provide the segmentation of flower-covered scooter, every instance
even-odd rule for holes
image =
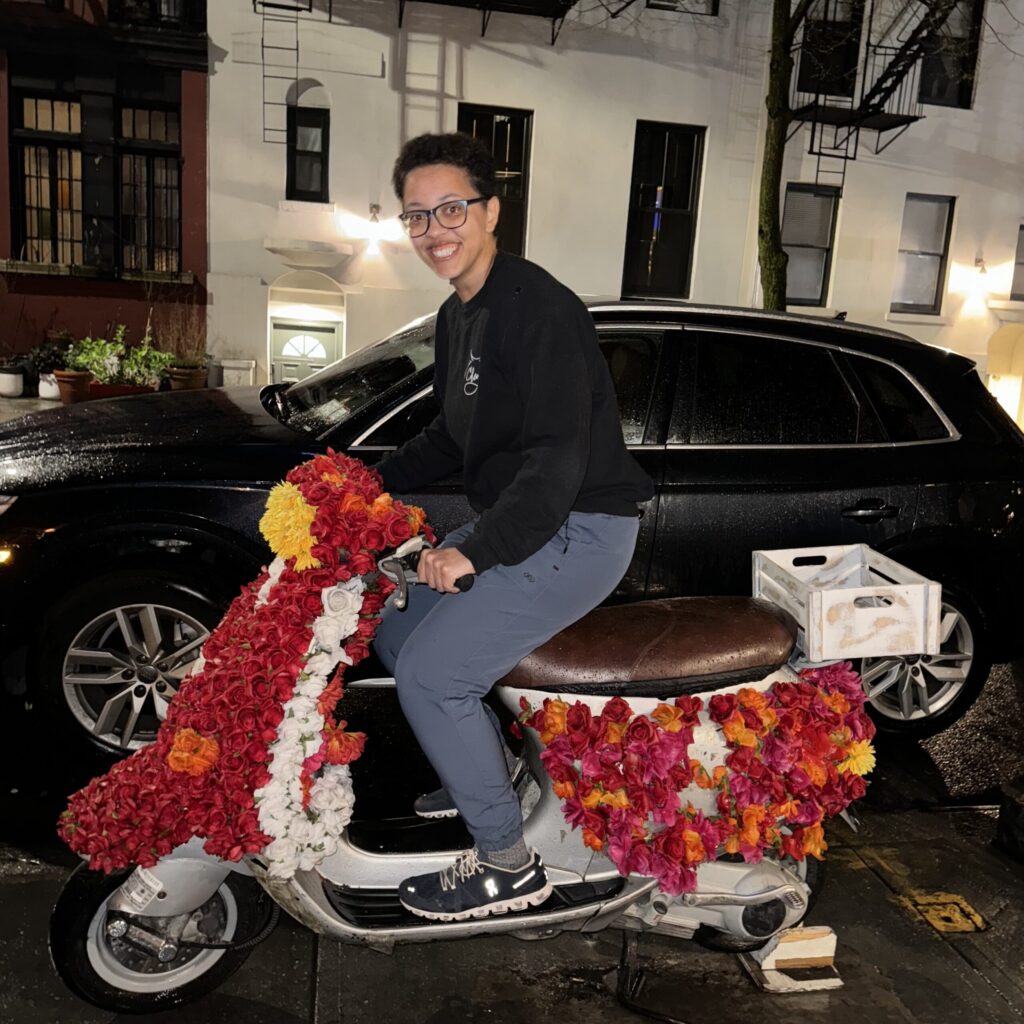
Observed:
[[[279,906],[317,933],[386,951],[399,943],[503,933],[530,939],[613,927],[697,939],[721,949],[750,950],[802,920],[822,879],[823,819],[842,812],[863,793],[873,757],[861,683],[847,662],[794,670],[797,624],[785,610],[756,598],[687,598],[597,609],[534,652],[495,687],[500,701],[517,720],[521,751],[513,780],[524,811],[525,841],[541,853],[554,889],[544,904],[499,916],[448,923],[413,918],[398,902],[397,887],[409,874],[441,870],[452,863],[451,822],[392,821],[368,830],[354,826],[350,766],[367,740],[335,717],[344,666],[364,657],[385,599],[403,603],[419,550],[433,539],[421,512],[381,494],[378,476],[356,461],[331,453],[298,467],[271,495],[262,527],[278,558],[234,602],[177,694],[154,744],[133,754],[73,797],[59,827],[68,843],[88,861],[69,878],[53,912],[49,944],[58,973],[78,996],[109,1011],[145,1013],[188,1002],[218,986],[272,929]]]

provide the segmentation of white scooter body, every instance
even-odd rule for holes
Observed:
[[[357,914],[343,913],[346,903],[367,895],[400,910],[396,889],[406,877],[448,868],[460,850],[413,854],[383,854],[354,846],[347,829],[334,853],[314,871],[299,872],[286,882],[269,877],[259,856],[249,856],[240,864],[228,864],[204,853],[198,840],[180,848],[147,872],[137,871],[108,903],[108,910],[143,917],[162,917],[191,910],[208,900],[232,869],[252,874],[283,909],[311,930],[335,939],[386,950],[399,943],[507,932],[525,938],[549,937],[565,930],[597,931],[610,926],[644,929],[689,939],[701,925],[753,945],[778,931],[798,924],[806,912],[810,891],[803,877],[803,866],[765,859],[758,864],[718,860],[698,866],[696,891],[672,898],[660,892],[653,879],[639,875],[623,880],[610,859],[585,847],[579,832],[569,829],[540,760],[541,744],[533,730],[524,730],[524,770],[517,773],[517,792],[524,810],[524,842],[540,852],[557,895],[560,887],[577,887],[573,901],[551,899],[536,910],[450,923],[431,922],[412,917],[391,926],[360,925]],[[700,725],[695,731],[692,752],[710,770],[723,763],[728,752],[717,729]],[[496,693],[514,715],[523,696],[536,708],[553,693],[498,686]],[[762,690],[779,681],[797,681],[796,673],[787,666],[757,681],[693,694],[702,697],[739,690],[740,685]],[[770,931],[751,932],[743,921],[746,906],[774,904]],[[693,786],[685,795],[698,809],[715,814],[713,794]],[[655,698],[627,698],[635,712],[650,712],[658,702]],[[159,888],[161,896],[140,907],[139,887],[151,892]],[[607,699],[572,695],[570,701],[583,700],[599,710]]]

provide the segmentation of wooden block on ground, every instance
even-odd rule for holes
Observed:
[[[740,956],[741,962],[759,988],[766,992],[785,993],[831,989],[842,987],[842,981],[834,967],[836,936],[832,929],[827,927],[798,927],[780,932],[762,949]]]

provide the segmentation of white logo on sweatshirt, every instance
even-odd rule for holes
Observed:
[[[469,361],[466,368],[465,375],[464,394],[471,397],[477,393],[479,387],[478,383],[480,375],[474,364],[480,362],[480,357],[475,355],[470,350]]]

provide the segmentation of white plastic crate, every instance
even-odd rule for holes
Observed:
[[[753,595],[770,601],[790,612],[800,626],[799,644],[810,663],[896,655],[938,654],[942,587],[862,544],[763,551],[753,553]]]

